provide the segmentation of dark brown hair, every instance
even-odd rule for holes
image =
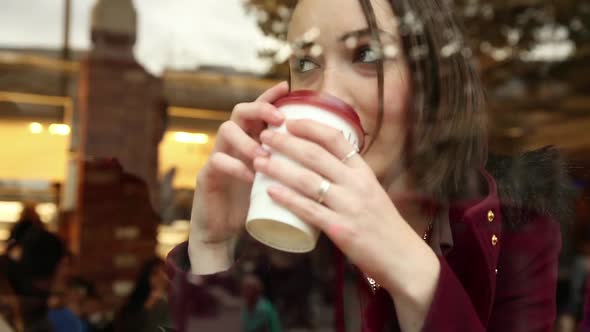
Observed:
[[[401,37],[403,50],[410,69],[412,95],[412,103],[408,118],[408,133],[406,151],[406,165],[415,176],[419,188],[426,194],[435,198],[444,200],[463,195],[463,191],[465,180],[470,172],[485,165],[487,154],[487,121],[483,90],[478,76],[471,61],[471,51],[467,46],[460,28],[453,15],[452,9],[446,0],[389,0],[390,4],[399,21],[399,33]],[[375,39],[379,43],[375,16],[369,0],[359,0]],[[380,128],[383,116],[383,69],[381,61],[378,76],[380,105],[378,122]]]

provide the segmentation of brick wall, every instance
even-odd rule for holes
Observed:
[[[153,210],[149,201],[148,188],[145,182],[137,176],[124,172],[120,164],[113,160],[99,159],[92,161],[81,162],[81,179],[79,189],[79,204],[70,224],[69,237],[76,253],[78,270],[80,274],[96,283],[102,294],[109,298],[116,298],[114,290],[116,284],[122,282],[133,282],[143,262],[155,255],[157,229],[160,219],[157,213]]]
[[[115,289],[129,289],[144,261],[155,255],[156,243],[156,233],[160,218],[157,213],[159,200],[158,171],[158,148],[165,126],[165,106],[162,100],[162,85],[161,80],[149,74],[131,58],[112,58],[97,56],[91,52],[89,56],[81,62],[80,70],[78,102],[80,119],[79,136],[79,161],[78,204],[66,226],[70,245],[78,257],[77,264],[80,274],[96,283],[99,291],[114,303],[120,302],[122,297],[117,298]]]
[[[157,208],[158,196],[158,146],[163,134],[165,122],[165,105],[162,98],[162,84],[161,80],[149,74],[133,60],[113,60],[89,57],[81,63],[79,104],[81,125],[80,140],[80,151],[83,158],[116,158],[127,172],[142,178],[148,185],[152,204]]]

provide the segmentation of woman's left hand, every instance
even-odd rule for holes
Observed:
[[[391,293],[413,287],[412,282],[425,264],[436,264],[434,279],[435,284],[438,277],[438,261],[435,255],[419,236],[405,221],[367,163],[357,153],[343,163],[342,159],[351,152],[354,148],[338,130],[311,120],[291,120],[286,122],[290,135],[266,129],[261,135],[261,141],[272,149],[300,163],[300,165],[278,158],[256,158],[254,162],[255,169],[279,181],[283,186],[272,186],[267,189],[272,199],[290,210],[306,222],[321,229],[357,267],[373,278]],[[322,205],[318,201],[321,185],[324,179],[331,183],[329,190],[324,194]]]

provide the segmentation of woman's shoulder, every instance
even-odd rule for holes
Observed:
[[[561,241],[560,222],[566,222],[571,215],[571,206],[575,197],[575,189],[567,173],[567,167],[561,155],[556,149],[548,147],[514,156],[491,156],[485,169],[480,170],[487,183],[487,193],[474,199],[459,200],[450,205],[449,216],[454,247],[464,250],[452,250],[457,254],[462,255],[480,250],[494,262],[501,256],[508,257],[522,257],[526,255],[532,257],[542,251],[555,253],[559,251]]]
[[[504,225],[509,229],[517,229],[533,221],[540,222],[550,220],[565,222],[572,216],[572,206],[577,192],[568,173],[568,167],[560,151],[553,147],[545,147],[540,149],[527,152],[514,156],[490,155],[486,168],[496,183],[498,197],[503,216]]]

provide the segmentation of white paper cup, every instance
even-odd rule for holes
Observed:
[[[250,235],[258,241],[276,249],[288,252],[301,253],[312,251],[315,247],[320,233],[318,229],[304,222],[289,210],[274,202],[267,193],[267,187],[278,182],[262,173],[257,173],[253,184],[249,209],[246,224],[246,228]],[[343,134],[351,144],[351,148],[355,146],[361,151],[364,143],[364,133],[358,116],[350,106],[337,98],[320,94],[314,91],[300,90],[292,93],[274,102],[278,109],[288,119],[311,119],[341,130]],[[281,154],[270,150],[272,158],[281,158],[296,163]],[[268,127],[279,132],[287,132],[285,124],[279,127]]]

